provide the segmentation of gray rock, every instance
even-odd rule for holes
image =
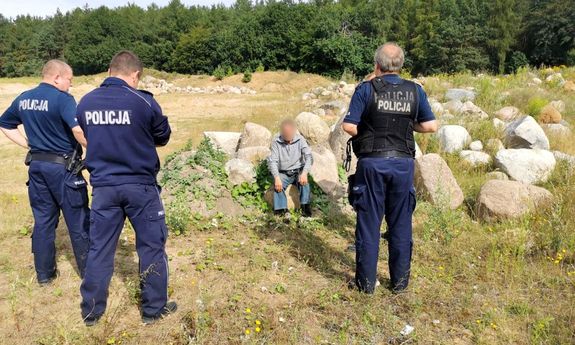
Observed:
[[[255,171],[254,166],[251,162],[236,158],[227,162],[225,166],[225,170],[228,176],[229,181],[234,185],[239,185],[245,182],[250,183],[255,182]]]
[[[251,147],[246,147],[238,150],[236,154],[236,158],[252,162],[252,163],[256,163],[266,159],[270,154],[270,150],[269,146],[255,146]]]
[[[473,166],[477,166],[491,164],[492,160],[490,155],[484,152],[475,151],[467,150],[462,150],[464,151],[460,151],[460,158],[468,163]]]
[[[533,117],[527,116],[516,120],[508,124],[505,130],[505,136],[504,141],[507,148],[521,148],[538,149],[549,150],[549,141],[543,130]]]
[[[565,80],[561,73],[554,73],[550,75],[544,80],[548,83],[555,83],[560,86],[564,86],[563,85],[565,82]]]
[[[554,156],[550,151],[537,149],[506,149],[500,151],[496,154],[495,161],[496,166],[508,175],[514,180],[530,184],[546,182],[556,166],[556,160]]]
[[[252,147],[271,146],[271,141],[272,135],[270,131],[266,128],[260,125],[251,122],[247,122],[244,127],[239,143],[238,148],[240,149],[248,147]]]
[[[470,101],[474,101],[477,94],[473,91],[465,89],[449,89],[446,93],[445,98],[450,101],[455,100],[462,101],[460,102]]]
[[[472,102],[470,101],[466,101],[460,109],[459,111],[461,115],[467,116],[478,119],[486,119],[490,116],[479,107]]]
[[[495,129],[500,130],[501,130],[505,129],[506,125],[507,124],[503,121],[497,118],[493,118],[492,122]]]
[[[445,111],[444,107],[443,106],[440,102],[434,100],[430,100],[430,105],[433,113],[437,116],[442,116]]]
[[[312,113],[306,112],[302,112],[297,116],[295,120],[297,124],[299,130],[302,135],[306,138],[310,145],[321,144],[327,142],[329,138],[331,132],[329,127],[326,122],[321,119],[318,115]]]
[[[439,139],[441,148],[443,152],[452,153],[463,150],[471,141],[471,137],[468,132],[464,127],[456,125],[447,125],[441,127],[438,132],[437,135]]]
[[[241,133],[237,132],[211,132],[207,131],[209,132],[204,132],[204,137],[208,138],[212,144],[214,146],[229,155],[229,156],[233,156],[236,152],[241,135]]]
[[[310,172],[318,186],[328,195],[334,197],[341,197],[342,187],[339,179],[338,166],[336,158],[333,152],[329,149],[320,145],[312,147],[313,164]]]
[[[552,124],[542,124],[541,126],[544,130],[544,131],[550,135],[558,137],[569,137],[573,134],[570,128],[562,123],[554,123]]]
[[[418,191],[430,202],[435,205],[439,205],[446,206],[452,209],[459,207],[464,202],[464,195],[456,180],[447,164],[443,158],[437,154],[431,154],[424,155],[415,160],[415,185]]]
[[[457,100],[451,100],[453,101],[449,101],[443,104],[444,111],[447,111],[452,114],[459,114],[463,106],[463,104],[461,101]]]
[[[476,140],[476,141],[471,142],[469,146],[469,149],[473,151],[482,151],[483,149],[483,145],[481,141],[480,140]]]
[[[507,106],[503,108],[502,108],[494,113],[494,116],[499,119],[503,121],[510,121],[516,118],[516,117],[520,116],[521,113],[519,109],[513,106]]]
[[[492,221],[518,218],[533,211],[549,206],[553,201],[553,195],[546,189],[515,181],[490,180],[483,185],[478,196],[476,213],[479,219],[486,221]]]
[[[497,180],[509,180],[509,179],[508,175],[503,172],[499,171],[493,171],[486,174],[486,178],[490,180],[494,179]]]
[[[560,100],[555,100],[549,103],[558,111],[562,113],[565,112],[566,106],[564,101]]]

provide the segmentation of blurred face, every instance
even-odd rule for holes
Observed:
[[[287,125],[282,126],[281,131],[281,135],[284,140],[288,142],[291,142],[294,138],[296,131],[295,127],[289,124]]]
[[[67,70],[69,71],[62,72],[55,77],[54,81],[54,85],[61,91],[68,92],[72,84],[73,75],[72,71]]]

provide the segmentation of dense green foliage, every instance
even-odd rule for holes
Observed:
[[[221,77],[229,71],[236,73],[265,69],[304,71],[339,77],[344,73],[362,76],[371,71],[374,48],[386,40],[396,41],[406,48],[407,68],[414,74],[449,73],[468,70],[477,71],[512,72],[527,63],[554,65],[575,63],[575,10],[575,0],[343,0],[339,2],[320,0],[298,3],[288,0],[252,3],[248,0],[239,0],[232,6],[186,7],[178,0],[173,0],[168,6],[161,8],[153,5],[145,9],[133,5],[117,8],[77,9],[45,18],[22,16],[11,20],[0,16],[0,76],[20,76],[36,74],[45,59],[60,57],[68,61],[78,74],[90,74],[105,71],[112,55],[120,49],[130,49],[139,54],[148,67],[166,71],[211,74]]]

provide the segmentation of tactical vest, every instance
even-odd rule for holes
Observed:
[[[419,99],[416,83],[404,80],[399,84],[392,84],[387,82],[381,77],[376,77],[371,82],[373,94],[373,100],[362,117],[361,121],[358,126],[358,133],[353,139],[352,143],[354,152],[357,157],[371,157],[386,156],[386,154],[393,154],[390,156],[409,157],[415,157],[415,143],[413,131],[414,123],[418,113]]]

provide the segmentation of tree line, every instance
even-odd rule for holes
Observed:
[[[159,70],[192,74],[212,74],[216,70],[230,70],[237,73],[258,70],[287,70],[311,72],[336,77],[347,75],[363,76],[372,70],[374,49],[385,41],[396,41],[406,49],[406,68],[414,75],[459,72],[463,71],[509,73],[524,65],[575,65],[575,0],[339,0],[312,0],[308,2],[295,2],[291,0],[275,0],[261,1],[239,0],[229,8],[221,5],[211,7],[185,6],[178,0],[173,0],[164,8],[153,5],[146,8],[130,5],[113,9],[102,7],[95,9],[81,8],[47,17],[20,16],[15,18],[0,17],[0,77],[36,75],[46,59],[62,58],[72,66],[77,74],[92,74],[105,71],[112,55],[123,48],[137,52],[147,66]]]

